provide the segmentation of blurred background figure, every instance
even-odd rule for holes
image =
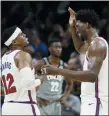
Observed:
[[[79,116],[80,114],[80,99],[76,96],[72,94],[70,94],[67,100],[67,101],[66,105],[63,105],[62,108],[62,115],[66,115],[69,116],[67,115]]]
[[[68,61],[69,68],[70,66],[72,70],[77,70],[75,71],[81,70],[80,59],[79,58],[79,54],[76,52],[72,52],[70,56],[70,59]]]
[[[70,115],[79,116],[80,114],[80,89],[81,83],[76,81],[73,81],[73,83],[72,90],[73,88],[72,92],[67,100],[66,104],[63,105],[62,110],[62,115]],[[70,55],[70,57],[68,61],[68,65],[71,70],[73,70],[77,71],[82,70],[82,69],[80,61],[80,55],[76,52],[72,52]]]
[[[82,70],[82,67],[80,59],[82,58],[78,58],[81,56],[76,52],[72,52],[68,61],[68,66],[73,70],[78,71]],[[81,83],[76,81],[72,82],[74,83],[73,86],[73,94],[79,97],[80,95],[80,89]]]

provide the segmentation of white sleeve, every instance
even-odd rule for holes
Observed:
[[[21,80],[21,85],[24,89],[29,90],[33,89],[41,84],[41,80],[39,79],[35,79],[35,76],[30,67],[26,67],[20,70]]]

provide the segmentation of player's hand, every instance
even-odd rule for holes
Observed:
[[[63,104],[67,107],[71,107],[72,104],[68,102],[64,96],[60,98],[60,102]]]
[[[70,26],[74,26],[75,24],[75,16],[76,14],[74,10],[72,10],[69,6],[68,10],[70,14],[69,23]]]
[[[50,75],[50,74],[55,75],[57,72],[58,68],[54,67],[56,66],[49,65],[46,65],[42,66],[41,70],[43,74]]]
[[[41,98],[38,98],[37,96],[37,103],[40,107],[48,105],[48,101]]]
[[[62,103],[66,102],[66,98],[63,96],[58,100]]]

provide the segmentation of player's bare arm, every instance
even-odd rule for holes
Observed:
[[[45,62],[42,58],[42,60],[39,60],[36,64],[34,68],[35,68],[35,73],[36,75],[37,73],[36,78],[41,79],[41,82],[42,84],[46,75],[40,75],[41,71],[41,67],[46,64],[45,63]],[[48,103],[46,100],[42,99],[37,97],[37,102],[39,106],[46,106]],[[39,89],[40,85],[36,87],[36,91]]]
[[[89,70],[87,71],[72,71],[65,69],[59,69],[55,67],[48,65],[47,67],[47,65],[42,68],[45,68],[46,70],[46,74],[52,73],[53,74],[58,74],[62,75],[66,77],[68,77],[72,80],[74,80],[82,82],[95,82],[97,78],[102,64],[106,54],[106,47],[105,43],[101,40],[97,41],[98,40],[94,41],[90,46],[89,51],[90,54],[88,54],[89,60],[89,65],[88,63]]]
[[[83,42],[78,35],[77,31],[76,30],[76,15],[75,11],[73,11],[69,6],[68,10],[70,14],[69,23],[71,31],[72,37],[73,42],[76,50],[80,53],[81,53],[85,54],[87,50],[88,46],[88,43],[87,42]]]
[[[67,101],[66,101],[69,96],[70,92],[71,93],[73,85],[73,82],[71,81],[67,78],[65,78],[66,84],[66,85],[65,89],[64,94],[60,100],[62,103],[66,104]]]

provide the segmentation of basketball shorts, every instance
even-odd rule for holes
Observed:
[[[40,107],[39,105],[39,107],[41,115],[61,115],[61,103],[57,101],[52,101],[54,102],[49,102],[48,105]]]
[[[32,104],[20,103],[12,103],[6,102],[8,103],[4,103],[2,107],[2,115],[11,115],[9,116],[14,115],[32,115],[37,116],[35,115],[40,115],[40,112],[38,106],[36,104]]]

